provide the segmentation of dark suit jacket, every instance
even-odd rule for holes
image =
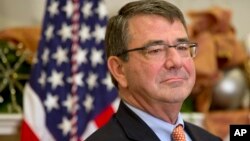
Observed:
[[[87,138],[86,141],[160,141],[160,140],[149,126],[132,111],[122,102],[121,101],[119,108],[117,112],[106,125],[99,129]],[[197,126],[187,122],[185,122],[185,130],[189,135],[193,141],[221,141],[221,139],[213,135],[201,128]]]

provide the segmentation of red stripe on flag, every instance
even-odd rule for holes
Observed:
[[[26,123],[23,119],[21,129],[21,134],[20,141],[39,141],[38,137],[37,137],[27,123]]]
[[[108,122],[108,121],[114,113],[114,110],[111,106],[110,104],[105,110],[104,108],[104,111],[99,114],[95,119],[96,124],[98,127],[99,129],[101,127]]]

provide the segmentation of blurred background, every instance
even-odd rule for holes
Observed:
[[[250,115],[249,110],[250,106],[250,62],[249,58],[250,54],[250,17],[248,19],[250,0],[239,0],[235,1],[231,0],[170,0],[168,1],[176,5],[182,10],[186,17],[191,41],[192,40],[199,43],[198,55],[195,60],[197,75],[197,81],[192,93],[183,106],[182,112],[187,119],[205,128],[221,137],[225,140],[228,140],[229,124],[250,124]],[[25,33],[33,33],[28,37],[32,37],[33,43],[28,43],[31,47],[31,52],[35,53],[36,49],[35,45],[39,39],[45,6],[45,0],[0,0],[0,41],[1,49],[8,48],[4,41],[11,39],[11,35],[23,41],[22,35],[25,36]],[[0,87],[0,140],[18,140],[19,136],[19,127],[21,118],[20,109],[22,109],[22,97],[15,91],[16,101],[13,109],[13,99],[9,99],[12,104],[12,108],[5,103],[7,101],[3,94],[12,93],[5,89]],[[126,3],[134,0],[104,0],[108,11],[108,17],[117,13],[118,9]],[[28,61],[22,63],[23,70],[30,69],[31,63]],[[8,61],[13,64],[19,59],[18,56],[13,56]],[[25,78],[28,78],[29,71],[22,71],[18,73],[23,73]],[[0,74],[0,84],[4,83],[3,75]],[[14,48],[8,55],[17,51]],[[26,52],[20,52],[19,55],[22,56]],[[5,113],[20,113],[11,115]],[[23,32],[17,36],[16,32]],[[25,79],[20,83],[25,84]],[[6,31],[12,34],[6,35]],[[22,46],[19,48],[26,48]],[[3,60],[0,62],[4,64]]]
[[[43,16],[43,12],[45,4],[44,0],[1,0],[0,11],[0,29],[16,26],[39,25],[41,22]],[[206,9],[212,6],[218,6],[228,8],[232,11],[233,16],[232,17],[232,24],[236,27],[237,31],[237,37],[244,40],[249,32],[249,28],[250,20],[245,14],[249,13],[249,0],[241,0],[237,1],[229,0],[167,0],[176,5],[185,13],[191,10],[199,10]],[[134,0],[121,0],[117,1],[111,0],[104,0],[108,9],[108,14],[111,16],[116,13],[119,8],[126,3]],[[189,21],[188,17],[186,20]]]

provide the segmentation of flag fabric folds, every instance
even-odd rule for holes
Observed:
[[[103,1],[99,0],[48,0],[46,4],[44,19],[43,20],[42,33],[33,67],[30,76],[30,81],[26,84],[24,92],[24,112],[21,133],[21,140],[26,141],[50,141],[83,140],[95,130],[105,124],[112,114],[116,111],[119,101],[115,87],[112,85],[105,61],[104,48],[104,38],[107,21],[107,10]]]

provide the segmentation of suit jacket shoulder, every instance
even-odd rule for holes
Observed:
[[[133,112],[122,102],[121,102],[118,110],[116,114],[114,114],[110,121],[105,125],[101,128],[99,129],[87,138],[86,141],[160,141],[159,139],[153,131],[148,127],[146,123],[142,120]]]

